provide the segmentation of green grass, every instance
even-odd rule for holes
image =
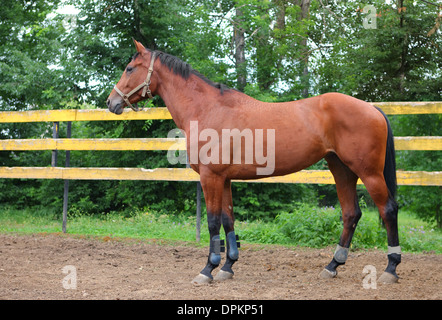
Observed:
[[[318,248],[335,245],[339,240],[342,229],[342,224],[340,220],[340,210],[332,208],[318,208],[307,205],[299,205],[291,212],[284,212],[278,215],[273,222],[253,221],[236,221],[235,230],[243,242],[259,244],[278,244],[288,246],[298,246]],[[68,234],[103,237],[146,239],[157,239],[177,241],[183,241],[195,243],[196,225],[196,217],[187,215],[177,216],[135,210],[134,212],[118,213],[111,213],[104,215],[70,214],[68,218],[67,229]],[[56,215],[41,209],[32,209],[21,210],[10,208],[0,208],[0,233],[34,234],[39,233],[59,233],[61,229],[61,215]],[[400,211],[399,220],[399,232],[401,248],[405,252],[427,252],[442,253],[442,231],[416,218],[408,212]],[[352,241],[352,250],[359,249],[377,248],[387,250],[386,230],[380,226],[377,211],[365,209]],[[200,245],[208,245],[209,239],[206,220],[204,216],[202,220]]]

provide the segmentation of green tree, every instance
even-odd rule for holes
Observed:
[[[320,35],[319,21],[316,28],[315,42],[330,36],[331,43],[327,50],[322,48],[322,57],[319,67],[319,81],[317,87],[319,92],[338,91],[349,94],[368,101],[407,101],[440,100],[442,93],[442,85],[441,68],[442,62],[441,33],[427,34],[434,26],[438,11],[435,7],[421,1],[409,1],[401,0],[391,4],[380,1],[372,1],[375,12],[363,13],[364,3],[354,2],[323,8],[323,19],[334,20],[333,24],[329,24]],[[376,25],[364,25],[364,20],[375,13]],[[338,16],[339,11],[344,14]]]

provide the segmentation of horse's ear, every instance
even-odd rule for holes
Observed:
[[[137,52],[141,53],[145,51],[146,50],[144,46],[139,42],[137,41],[133,38],[133,39]]]

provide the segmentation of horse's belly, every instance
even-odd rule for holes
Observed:
[[[257,179],[269,176],[280,176],[296,172],[306,168],[316,163],[325,156],[326,152],[322,147],[316,150],[305,150],[305,152],[299,153],[295,151],[287,149],[280,152],[275,152],[273,156],[270,154],[266,154],[266,158],[261,159],[259,163],[255,162],[251,164],[229,164],[225,170],[225,176],[231,179]]]

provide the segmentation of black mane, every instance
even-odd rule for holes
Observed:
[[[191,74],[196,75],[208,84],[220,90],[222,95],[224,91],[230,89],[226,85],[219,83],[214,82],[209,79],[195,70],[187,63],[172,55],[159,51],[155,51],[157,56],[162,64],[167,67],[176,74],[187,80]]]

